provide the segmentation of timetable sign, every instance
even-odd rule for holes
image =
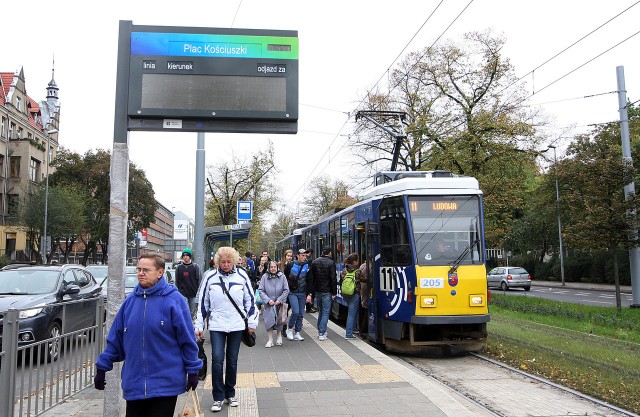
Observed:
[[[254,126],[278,133],[296,133],[298,116],[298,31],[271,30],[142,26],[131,26],[130,40],[128,113],[130,130],[143,130],[147,128],[168,129],[161,121],[168,119],[181,120],[180,129],[194,131],[243,131],[238,125],[239,121],[250,121]]]

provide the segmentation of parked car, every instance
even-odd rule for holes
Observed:
[[[18,345],[22,346],[48,339],[53,339],[46,344],[46,354],[51,362],[56,360],[60,353],[60,337],[64,328],[65,334],[95,325],[96,304],[101,292],[101,287],[89,271],[80,265],[41,265],[39,266],[26,266],[0,271],[0,347],[3,341],[2,336],[3,329],[2,322],[4,315],[8,309],[20,309],[19,322]],[[64,308],[64,324],[63,321],[63,303],[78,300],[96,300],[96,301],[70,304]]]
[[[97,282],[102,282],[108,275],[108,265],[102,265],[92,264],[94,265],[89,265],[86,267],[89,272],[93,275]]]
[[[125,276],[124,285],[125,297],[134,290],[135,287],[138,283],[137,275],[128,273]],[[103,289],[103,295],[106,299],[108,292],[108,277],[105,277],[100,284]]]
[[[509,267],[497,267],[492,269],[487,275],[487,283],[489,287],[499,287],[504,291],[505,291],[511,288],[524,288],[525,291],[529,291],[531,287],[531,275],[522,267],[511,266]]]

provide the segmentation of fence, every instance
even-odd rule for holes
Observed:
[[[18,342],[20,313],[29,309],[18,310],[14,309],[6,311],[0,323],[0,333],[2,333],[2,347],[0,353],[0,417],[38,416],[83,389],[93,384],[94,368],[94,360],[103,349],[105,305],[101,297],[98,304],[95,298],[56,304],[62,307],[61,335],[22,346]],[[95,325],[70,332],[66,331],[67,310],[77,307],[82,303],[95,303]]]

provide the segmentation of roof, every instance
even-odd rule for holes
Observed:
[[[26,105],[28,110],[28,116],[27,123],[31,126],[42,131],[43,129],[41,114],[42,116],[40,105],[33,99],[27,95],[27,101]],[[0,89],[2,90],[2,94],[0,94],[0,106],[5,104],[12,84],[16,75],[15,73],[5,72],[0,72]]]

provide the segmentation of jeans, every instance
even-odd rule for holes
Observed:
[[[318,315],[317,326],[319,335],[325,334],[327,330],[327,325],[331,308],[332,300],[331,293],[327,292],[317,292],[316,295],[316,300],[318,308]]]
[[[183,295],[183,296],[187,302],[187,304],[189,308],[192,319],[195,319],[197,310],[197,298],[196,296],[192,297],[187,297]]]
[[[291,308],[291,315],[288,324],[288,329],[294,329],[296,333],[300,332],[302,328],[303,315],[305,310],[306,304],[306,293],[290,293],[288,297],[289,304]]]
[[[235,389],[237,374],[237,364],[240,346],[244,330],[227,332],[210,331],[210,340],[212,347],[212,393],[214,401],[221,401],[227,398],[235,397]],[[226,364],[224,382],[223,381],[223,366],[225,358],[225,344],[226,346]]]
[[[348,312],[346,326],[346,337],[350,337],[353,336],[353,332],[356,322],[359,310],[360,305],[359,301],[361,296],[357,293],[351,296],[343,296],[343,298],[348,304]]]

